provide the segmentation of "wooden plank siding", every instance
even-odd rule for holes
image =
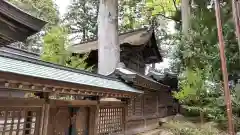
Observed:
[[[168,116],[173,115],[177,112],[173,109],[175,109],[175,103],[173,98],[171,94],[171,92],[166,91],[162,91],[160,92],[155,92],[147,93],[139,97],[130,100],[128,106],[128,112],[126,120],[127,126],[126,124],[126,128],[125,135],[131,135],[146,131],[146,130],[150,130],[155,128],[159,126],[159,119]]]
[[[57,111],[50,113],[54,113],[49,116],[53,120],[49,120],[49,131],[48,135],[55,135],[58,131],[58,135],[62,135],[67,132],[69,125],[71,117],[68,109],[71,107],[79,107],[80,109],[76,116],[76,130],[79,135],[104,135],[108,134],[121,135],[132,135],[149,130],[153,129],[159,126],[160,118],[176,114],[174,113],[174,100],[170,92],[166,91],[159,92],[149,92],[143,95],[136,98],[132,99],[127,103],[123,102],[109,101],[110,102],[103,101],[99,102],[91,101],[64,101],[50,100],[51,110],[57,109],[58,110],[62,110],[61,114],[56,115]],[[52,129],[57,130],[56,133],[53,133]],[[54,122],[55,126],[50,124]],[[54,119],[54,117],[59,117]],[[57,127],[56,125],[61,125]]]

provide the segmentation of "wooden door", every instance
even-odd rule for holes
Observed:
[[[51,135],[68,135],[69,131],[70,119],[70,115],[68,107],[60,107],[62,108],[57,108],[56,111],[57,112],[53,111],[52,112],[52,116],[50,117],[54,118],[52,120],[53,125],[52,129],[54,130],[53,133],[48,134]],[[51,130],[50,128],[49,132]]]
[[[89,121],[89,108],[85,107],[80,107],[76,113],[76,120],[75,124],[77,135],[86,135],[90,134],[88,133],[89,131],[88,132],[89,127],[88,129]]]

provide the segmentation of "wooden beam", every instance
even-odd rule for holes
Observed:
[[[122,97],[126,97],[129,98],[133,96],[131,95],[115,92],[99,92],[95,91],[78,89],[74,88],[70,88],[64,87],[62,88],[58,86],[45,85],[37,84],[33,84],[25,82],[9,80],[3,81],[4,80],[0,80],[0,88],[6,88],[14,90],[21,90],[26,91],[51,93],[62,94],[78,95],[93,96],[111,97],[116,98]]]
[[[61,94],[70,94],[83,95],[87,95],[104,96],[109,97],[113,96],[116,98],[125,98],[125,97],[129,98],[138,94],[119,90],[115,90],[104,88],[92,86],[77,84],[69,83],[53,80],[46,79],[33,77],[29,76],[15,74],[11,73],[1,72],[0,75],[0,88],[6,88],[24,91],[41,92],[48,92],[52,93],[57,92]],[[20,89],[19,85],[20,86],[22,87]],[[113,95],[110,94],[115,94]]]
[[[6,107],[6,105],[8,105],[12,107],[31,107],[29,106],[34,107],[42,107],[43,103],[44,105],[44,100],[38,99],[33,99],[17,98],[9,98],[1,97],[0,100],[0,107]]]
[[[85,100],[69,100],[65,101],[61,100],[50,100],[50,105],[54,107],[69,106],[88,106],[97,105],[98,102],[97,101]]]
[[[114,101],[116,102],[112,101],[107,102],[109,101],[100,101],[100,102],[99,106],[102,107],[124,107],[125,104],[122,102]]]

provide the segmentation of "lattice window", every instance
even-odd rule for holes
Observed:
[[[123,131],[123,108],[101,108],[99,111],[98,131],[98,135],[114,135],[121,134]]]
[[[36,135],[38,134],[35,129],[36,129],[37,124],[39,123],[39,118],[36,116],[41,116],[39,115],[40,111],[40,108],[39,110],[28,108],[0,108],[0,135]]]

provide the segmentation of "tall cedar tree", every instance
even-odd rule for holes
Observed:
[[[71,34],[71,40],[86,41],[84,40],[90,39],[96,37],[97,33],[97,23],[98,9],[99,1],[97,0],[71,0],[71,2],[69,6],[68,7],[68,12],[65,14],[64,19],[64,23],[67,27],[69,30],[69,34]]]

